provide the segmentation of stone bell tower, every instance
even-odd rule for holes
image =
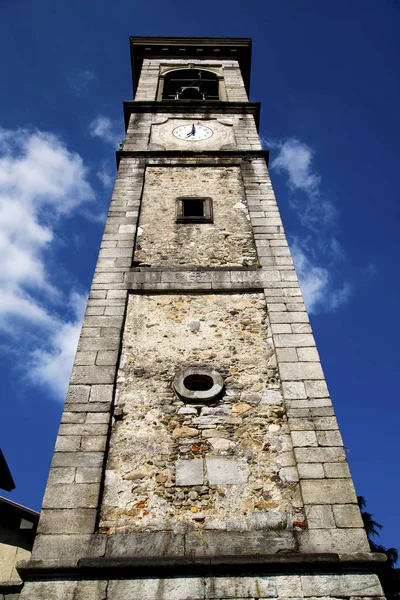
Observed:
[[[32,558],[19,569],[25,583],[21,598],[69,600],[168,600],[298,598],[363,598],[383,596],[378,577],[381,556],[370,553],[341,439],[269,177],[268,152],[262,150],[257,132],[260,104],[248,101],[251,40],[231,38],[130,38],[135,99],[124,103],[126,138],[118,156],[118,173],[68,392]]]

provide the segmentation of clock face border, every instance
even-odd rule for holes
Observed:
[[[213,129],[205,125],[197,123],[197,124],[192,123],[192,124],[183,125],[179,125],[172,130],[172,134],[177,140],[189,142],[199,142],[209,140],[214,134]],[[200,138],[190,136],[190,133],[193,127],[199,129],[206,130],[208,136]],[[175,133],[179,130],[184,130],[184,137],[179,136]]]

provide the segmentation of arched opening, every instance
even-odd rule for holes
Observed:
[[[209,71],[194,69],[182,69],[171,71],[165,75],[162,98],[164,100],[219,100],[219,83],[217,75]]]

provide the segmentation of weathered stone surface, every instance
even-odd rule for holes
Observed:
[[[95,508],[97,504],[99,492],[99,484],[70,484],[51,484],[47,486],[43,503],[43,508]]]
[[[277,552],[294,552],[297,548],[295,539],[293,533],[288,531],[264,531],[259,530],[251,532],[247,532],[234,531],[230,532],[218,531],[204,531],[201,536],[189,533],[186,537],[186,554],[192,556],[241,555],[274,554]]]
[[[202,485],[204,480],[203,469],[203,459],[192,459],[190,460],[181,460],[177,461],[176,466],[176,485],[180,486],[193,485]]]
[[[363,522],[358,505],[354,504],[342,504],[344,505],[337,504],[332,507],[334,517],[335,521],[337,527],[343,528],[347,528],[364,527]]]
[[[305,596],[376,596],[382,596],[382,589],[377,575],[371,574],[366,575],[353,573],[351,574],[329,575],[301,575],[302,588]]]
[[[207,456],[205,460],[208,480],[211,485],[242,484],[246,484],[250,474],[250,470],[247,463],[243,460],[232,458],[223,458],[212,456]]]
[[[241,265],[245,260],[249,265],[257,260],[256,252],[249,223],[243,210],[236,209],[235,205],[239,200],[245,202],[244,192],[239,167],[200,167],[172,167],[167,170],[162,167],[149,167],[146,171],[140,226],[143,230],[134,254],[136,260],[154,265],[223,265],[230,264]],[[176,199],[186,194],[193,197],[193,189],[197,196],[209,197],[211,189],[214,200],[212,223],[194,223],[176,224]],[[157,194],[158,211],[154,211],[153,195]]]
[[[20,600],[104,600],[106,597],[108,581],[98,581],[94,580],[88,581],[71,581],[65,580],[63,581],[52,581],[26,582],[20,596]],[[6,596],[7,600],[10,597]]]
[[[325,480],[320,479],[316,480],[304,480],[300,482],[302,496],[305,504],[340,504],[355,503],[357,502],[353,484],[350,479],[327,479]]]
[[[297,532],[297,538],[299,541],[299,548],[301,552],[307,552],[311,553],[320,552],[336,552],[342,554],[351,554],[359,552],[370,552],[370,547],[364,529],[316,529]]]
[[[184,539],[183,535],[178,535],[160,531],[140,534],[120,534],[110,537],[107,546],[106,555],[111,556],[183,556],[184,552]]]
[[[275,577],[250,576],[244,577],[236,577],[232,576],[222,577],[216,577],[206,579],[205,594],[204,599],[224,599],[233,598],[237,599],[246,598],[266,598],[277,597],[277,589]]]
[[[126,600],[130,599],[145,600],[195,600],[204,598],[204,584],[202,578],[187,577],[189,578],[153,579],[121,580],[117,581],[111,581],[107,590],[107,600]]]
[[[331,505],[312,505],[305,507],[308,529],[331,529],[335,527],[335,520],[333,514]]]
[[[263,294],[160,295],[132,296],[129,301],[117,385],[116,401],[123,409],[123,418],[115,422],[112,430],[100,525],[106,533],[139,532],[145,530],[165,530],[182,531],[181,527],[198,528],[211,519],[224,520],[228,530],[247,530],[251,522],[268,524],[281,515],[292,512],[292,499],[296,491],[298,476],[293,460],[292,449]],[[200,365],[209,373],[214,369],[221,375],[222,394],[210,402],[184,403],[170,385],[185,365]],[[176,273],[181,278],[198,274],[202,276],[213,272],[175,271],[171,269],[164,273],[173,279]],[[146,477],[132,479],[129,474],[149,471]],[[247,514],[258,511],[260,515],[249,520]],[[196,323],[196,333],[187,328],[189,323]],[[231,489],[241,485],[240,495]],[[86,437],[82,442],[89,449]]]
[[[104,555],[106,546],[106,536],[96,534],[92,535],[37,535],[32,553],[32,559],[47,560],[65,561],[71,564],[76,564],[81,557],[98,557]]]

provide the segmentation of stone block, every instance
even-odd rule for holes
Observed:
[[[282,381],[315,380],[323,379],[324,375],[320,363],[304,362],[298,362],[294,363],[279,363],[279,370]]]
[[[304,361],[319,362],[319,354],[316,348],[317,347],[299,347],[297,350],[298,357],[299,361]]]
[[[353,485],[351,479],[331,479],[327,480],[301,480],[300,484],[303,500],[305,504],[341,504],[356,503],[357,501]]]
[[[328,389],[325,381],[322,377],[321,380],[313,381],[306,381],[305,384],[306,391],[309,398],[320,398],[329,397]]]
[[[310,506],[305,506],[305,510],[307,521],[307,525],[309,529],[331,529],[335,528],[335,522],[331,505],[312,505]]]
[[[84,352],[78,351],[75,356],[74,364],[77,365],[94,365],[95,363],[96,356],[96,352]],[[103,311],[103,309],[101,308],[96,307],[90,310],[98,310]]]
[[[364,527],[363,522],[358,505],[345,504],[341,505],[339,504],[332,507],[335,520],[336,526],[340,528],[347,528]]]
[[[346,457],[343,447],[311,447],[307,448],[297,447],[294,449],[296,460],[300,463],[307,463],[346,462]],[[307,433],[305,432],[293,432],[296,433]]]
[[[95,384],[110,384],[114,382],[115,374],[115,367],[91,366],[74,366],[71,377],[71,383],[75,383],[80,384],[80,383]]]
[[[362,596],[367,597],[384,595],[377,575],[373,574],[366,574],[352,573],[350,574],[328,575],[301,575],[301,582],[303,591],[305,597],[324,597],[328,596],[335,597],[341,597]]]
[[[301,586],[301,580],[299,575],[279,575],[275,577],[277,589],[278,594],[277,594],[279,598],[302,598],[303,594]]]
[[[69,564],[76,564],[81,557],[98,557],[104,555],[107,541],[106,536],[96,534],[92,535],[88,534],[80,535],[43,535],[41,534],[36,537],[32,554],[32,559],[39,560],[47,560],[68,561]]]
[[[101,481],[102,470],[101,467],[77,467],[76,472],[75,479],[76,483],[97,483]]]
[[[75,467],[80,466],[97,466],[102,465],[104,456],[102,452],[88,452],[82,451],[80,452],[66,452],[60,453],[56,452],[53,457],[51,468],[58,467],[71,466]]]
[[[285,483],[295,483],[299,481],[299,476],[298,471],[296,467],[284,467],[279,470],[279,475],[281,480]]]
[[[99,494],[99,484],[75,484],[51,484],[47,486],[43,503],[43,508],[96,508]]]
[[[58,452],[62,452],[77,451],[80,449],[81,437],[78,435],[60,435],[57,437],[55,449]],[[59,433],[62,434],[62,432]]]
[[[369,543],[365,532],[363,528],[355,529],[339,529],[320,529],[308,530],[297,532],[297,538],[299,542],[299,550],[304,553],[329,552],[336,552],[340,554],[352,554],[362,552],[370,552]]]
[[[271,330],[274,336],[274,340],[276,334],[291,334],[292,330],[290,324],[271,324]]]
[[[66,398],[66,402],[75,402],[84,403],[88,401],[89,397],[90,389],[90,385],[70,385],[67,394]]]
[[[310,324],[306,323],[292,323],[291,325],[291,329],[292,333],[297,334],[311,334],[312,330]]]
[[[299,382],[292,381],[288,382],[284,381],[282,385],[284,397],[286,399],[306,399],[307,397],[305,387],[303,382],[297,381]]]
[[[114,328],[119,329],[122,325],[123,320],[122,316],[87,316],[84,322],[85,326],[92,327],[97,327]]]
[[[99,452],[104,452],[106,448],[107,437],[106,435],[100,436],[92,435],[94,436],[86,436],[82,438],[81,445],[81,450],[86,453]]]
[[[184,536],[165,532],[147,532],[149,533],[129,534],[120,534],[108,537],[106,556],[183,556],[184,554]]]
[[[48,480],[48,484],[52,484],[73,483],[75,476],[75,467],[54,467],[50,469]]]
[[[331,430],[338,430],[338,426],[336,418],[333,416],[323,416],[321,417],[314,417],[313,421],[314,421],[316,431],[317,430],[321,430],[325,432]]]
[[[275,577],[269,576],[258,576],[246,576],[242,577],[232,576],[220,577],[218,576],[206,579],[205,600],[236,598],[234,599],[257,598],[266,598],[277,597],[277,590]]]
[[[91,412],[87,414],[86,419],[86,423],[93,423],[108,424],[110,419],[110,415],[109,412],[99,412],[95,411],[97,412]]]
[[[117,364],[118,356],[118,351],[100,351],[97,353],[96,364],[97,365],[115,365]]]
[[[59,440],[61,436],[99,436],[106,435],[108,430],[108,423],[84,423],[82,424],[61,424],[59,430]]]
[[[81,338],[79,342],[78,348],[81,350],[86,350],[90,349],[95,350],[118,350],[120,342],[120,338],[116,336],[112,337],[108,337],[104,338],[99,337],[95,338]]]
[[[340,432],[337,430],[332,430],[328,431],[316,431],[319,446],[343,446],[343,443]]]
[[[250,474],[250,470],[246,461],[246,460],[227,457],[207,456],[205,460],[206,462],[207,476],[210,485],[223,485],[242,484],[246,483]]]
[[[204,598],[204,587],[203,578],[189,577],[175,577],[168,579],[147,578],[132,580],[118,580],[110,581],[107,590],[107,600],[126,600],[130,599],[135,600],[195,600]]]
[[[180,486],[203,485],[204,480],[203,469],[203,459],[199,458],[200,459],[180,460],[176,461],[176,485]]]
[[[287,311],[283,312],[270,312],[269,316],[270,322],[275,324],[280,323],[308,323],[308,316],[306,312],[290,312]]]
[[[92,385],[90,393],[90,402],[110,402],[111,404],[113,393],[113,385]]]
[[[292,431],[291,434],[292,442],[294,448],[299,447],[312,446],[316,446],[318,445],[316,436],[314,431]]]
[[[86,416],[84,412],[69,412],[64,406],[64,411],[62,415],[61,423],[82,423],[86,420]]]
[[[297,466],[299,474],[300,479],[315,479],[324,478],[325,476],[323,465],[319,463],[298,463]]]
[[[271,531],[255,530],[253,531],[203,531],[201,537],[195,534],[187,534],[185,540],[185,553],[189,556],[243,555],[274,554],[278,552],[293,552],[297,551],[297,545],[293,531]]]
[[[344,462],[342,463],[324,463],[323,467],[326,478],[344,478],[351,477],[348,464]]]
[[[280,362],[296,362],[298,359],[297,355],[296,348],[277,348],[276,351],[277,361]]]

